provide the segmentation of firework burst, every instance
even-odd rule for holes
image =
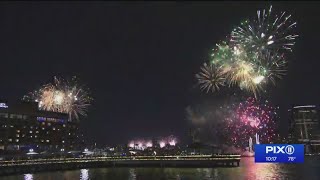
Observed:
[[[200,85],[201,90],[205,90],[207,93],[211,90],[213,92],[218,91],[220,88],[221,87],[225,85],[225,80],[224,73],[222,68],[216,67],[212,64],[208,64],[204,63],[204,64],[201,68],[201,72],[195,75],[198,80],[198,82]]]
[[[258,65],[258,72],[259,74],[267,79],[269,79],[274,85],[276,80],[277,79],[281,79],[286,73],[287,62],[284,57],[284,54],[275,53],[269,52],[267,52]]]
[[[38,90],[34,91],[23,99],[28,100],[34,101],[39,103],[39,109],[43,110],[56,112],[67,113],[70,121],[74,120],[79,120],[80,116],[86,116],[88,108],[92,99],[87,92],[83,87],[79,85],[75,77],[71,81],[67,81],[60,78],[54,77],[54,82],[44,85]]]
[[[291,51],[295,43],[295,39],[299,36],[295,34],[291,31],[295,28],[297,23],[291,21],[291,15],[284,12],[279,15],[273,13],[271,5],[269,10],[258,10],[256,18],[251,20],[247,20],[241,23],[241,25],[234,29],[231,34],[231,41],[237,44],[244,45],[249,51],[254,52],[263,52],[266,50],[274,50],[283,49]]]
[[[257,98],[259,93],[263,91],[264,85],[269,83],[269,81],[275,84],[277,79],[281,79],[285,75],[287,62],[284,57],[284,50],[292,50],[293,45],[295,44],[294,40],[299,35],[294,35],[292,32],[297,23],[292,23],[290,19],[291,15],[287,16],[285,12],[280,15],[274,15],[272,12],[272,6],[270,9],[257,12],[257,19],[246,21],[232,31],[230,41],[225,41],[217,45],[210,57],[209,66],[205,63],[200,73],[196,75],[201,90],[204,90],[214,92],[219,91],[220,87],[224,86],[227,84],[231,87],[238,87],[251,93]]]
[[[233,104],[234,112],[235,113],[231,113],[226,119],[226,132],[228,133],[230,142],[234,146],[243,148],[247,146],[248,139],[256,134],[260,135],[260,139],[262,143],[271,143],[276,136],[275,128],[276,126],[275,120],[277,117],[277,108],[273,107],[274,106],[269,105],[268,100],[262,103],[258,102],[255,98],[250,97],[245,101],[238,104]]]
[[[216,48],[214,50],[213,48],[213,53],[211,55],[211,61],[210,59],[211,64],[218,65],[226,65],[232,61],[233,59],[233,55],[234,51],[231,48],[227,43],[227,42],[224,41],[219,44],[216,44]]]
[[[279,118],[277,113],[279,108],[274,107],[266,100],[258,100],[254,97],[244,98],[236,94],[219,99],[215,98],[215,101],[208,101],[204,104],[198,105],[192,108],[188,107],[187,116],[194,128],[191,134],[194,141],[234,146],[238,148],[245,149],[248,145],[248,141],[250,137],[254,138],[254,135],[259,134],[261,143],[270,143],[275,142],[277,136],[276,127],[276,120]]]

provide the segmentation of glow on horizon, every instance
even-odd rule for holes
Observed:
[[[129,147],[133,148],[134,147],[134,143],[130,143],[129,146]]]
[[[152,147],[153,146],[151,142],[147,142],[146,145],[146,147]]]
[[[176,145],[176,141],[175,140],[171,140],[169,143],[169,145],[174,146]]]
[[[165,147],[166,143],[164,141],[160,141],[162,142],[159,142],[160,148],[161,148]]]

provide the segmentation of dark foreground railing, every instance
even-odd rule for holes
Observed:
[[[24,160],[6,161],[0,161],[0,176],[5,175],[13,174],[32,173],[44,171],[67,170],[74,169],[91,168],[114,167],[235,167],[239,166],[240,162],[240,155],[219,155],[215,156],[207,155],[201,155],[199,156],[147,156],[125,157],[102,157],[80,158],[45,159]]]

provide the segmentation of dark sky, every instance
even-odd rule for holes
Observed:
[[[141,2],[137,3],[109,3],[105,2],[89,3],[82,2],[76,3],[63,3],[33,2],[7,3],[1,2],[0,7],[0,47],[1,77],[0,98],[15,101],[28,92],[51,80],[54,75],[65,77],[76,75],[89,87],[95,100],[87,119],[81,122],[86,136],[100,143],[123,143],[132,137],[142,137],[163,136],[173,134],[185,139],[187,132],[187,122],[185,118],[185,108],[200,94],[198,88],[194,87],[194,74],[198,72],[200,66],[208,57],[211,48],[229,34],[234,26],[247,17],[256,15],[256,9],[267,8],[268,4],[239,2],[219,3],[194,3],[190,2],[152,3]],[[320,99],[319,70],[320,61],[319,57],[320,27],[319,3],[315,2],[291,3],[273,3],[274,10],[282,10],[289,11],[298,22],[297,30],[300,36],[290,59],[288,75],[273,88],[272,95],[272,102],[279,105],[282,110],[282,130],[286,125],[287,118],[283,115],[292,104],[318,104]]]

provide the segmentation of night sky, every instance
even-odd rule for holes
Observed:
[[[240,21],[251,16],[255,16],[257,9],[267,8],[269,4],[239,2],[219,3],[194,3],[190,2],[152,3],[141,2],[137,3],[110,3],[104,2],[88,3],[82,2],[70,3],[29,2],[11,3],[0,2],[0,47],[1,77],[0,98],[13,102],[18,100],[28,92],[51,80],[54,75],[65,77],[76,75],[90,88],[94,101],[87,118],[83,120],[81,126],[87,138],[104,144],[117,143],[126,143],[131,137],[146,137],[175,135],[185,140],[188,134],[188,123],[185,117],[185,108],[195,100],[204,96],[195,85],[196,82],[194,76],[199,70],[200,65],[209,57],[210,51],[219,41],[223,40]],[[290,12],[298,23],[297,31],[300,36],[294,49],[294,53],[289,57],[289,73],[273,87],[271,95],[272,103],[280,106],[281,112],[281,129],[284,133],[287,122],[287,109],[294,104],[319,104],[320,100],[319,69],[320,61],[319,57],[320,27],[319,3],[315,2],[292,3],[273,3],[273,9],[279,11],[284,10]]]

